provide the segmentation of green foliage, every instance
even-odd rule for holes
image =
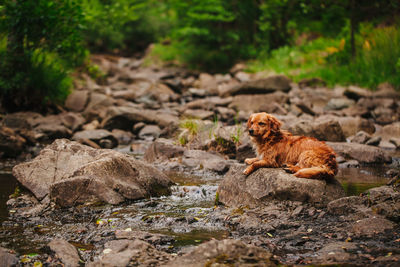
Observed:
[[[82,64],[87,52],[82,45],[80,32],[83,18],[79,2],[71,0],[50,1],[46,0],[31,1],[13,0],[5,0],[0,11],[0,32],[2,39],[0,47],[0,99],[4,107],[10,110],[28,108],[39,108],[48,101],[55,102],[60,101],[67,96],[71,81],[68,76],[69,69]]]
[[[199,125],[197,121],[189,119],[185,120],[180,123],[180,128],[187,129],[192,136],[198,135],[197,134],[199,130]]]
[[[82,5],[84,10],[86,27],[85,28],[85,39],[92,52],[134,52],[142,50],[157,39],[159,35],[163,35],[169,28],[173,24],[173,20],[170,16],[165,1],[147,0],[149,1],[139,0],[83,0]]]

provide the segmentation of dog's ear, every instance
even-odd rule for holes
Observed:
[[[270,124],[270,128],[271,130],[276,132],[279,131],[282,124],[278,119],[272,116],[271,115],[268,119]]]
[[[251,125],[250,126],[251,122],[251,119],[252,121],[253,114],[251,115],[250,116],[247,122],[247,128],[249,129]]]

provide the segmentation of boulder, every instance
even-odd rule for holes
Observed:
[[[219,173],[225,173],[229,169],[231,162],[227,160],[220,155],[200,150],[186,150],[183,155],[182,160],[182,164],[190,168],[203,168],[207,170]]]
[[[15,132],[13,129],[6,127],[1,127],[0,125],[0,157],[14,157],[20,154],[24,149],[26,144],[26,140]]]
[[[188,109],[184,111],[183,116],[189,118],[196,118],[201,120],[212,119],[214,116],[214,112],[200,109]]]
[[[347,97],[353,100],[357,101],[362,98],[367,98],[372,96],[372,92],[369,90],[362,88],[354,86],[350,86],[345,89],[344,94]]]
[[[72,266],[70,267],[80,266],[80,258],[77,249],[72,245],[66,241],[61,239],[54,239],[47,245],[50,249],[52,251],[56,254],[56,257],[60,259],[65,266]]]
[[[391,186],[383,186],[370,189],[365,193],[365,196],[368,200],[372,210],[376,213],[384,216],[388,219],[396,222],[400,222],[400,192]]]
[[[131,130],[133,125],[139,122],[143,122],[149,124],[158,124],[161,128],[170,127],[176,127],[179,123],[179,118],[175,115],[170,112],[163,110],[158,110],[158,111],[146,109],[140,109],[135,107],[125,106],[114,106],[107,109],[104,120],[102,121],[101,126],[106,129],[111,130],[115,128],[125,130]]]
[[[63,113],[59,114],[60,119],[63,125],[70,129],[70,130],[75,131],[79,129],[84,125],[85,121],[84,117],[79,113],[67,112],[68,113]]]
[[[86,130],[77,132],[73,135],[72,140],[76,141],[89,140],[93,141],[101,147],[106,148],[113,148],[117,146],[118,146],[118,141],[114,135],[110,132],[106,130],[102,129],[98,129],[94,130]],[[105,140],[110,140],[106,143]]]
[[[7,249],[0,247],[0,267],[18,266],[18,258],[13,254],[9,253]]]
[[[269,200],[275,199],[308,202],[318,206],[325,206],[331,201],[345,196],[344,190],[338,181],[334,179],[327,181],[310,179],[298,178],[277,168],[262,168],[258,170],[246,177],[242,173],[245,168],[245,165],[233,165],[225,176],[218,189],[219,201],[228,206],[243,206],[256,207]]]
[[[325,120],[317,120],[313,122],[307,120],[303,120],[296,122],[290,126],[289,126],[288,130],[294,135],[308,136],[317,138],[318,140],[340,142],[345,141],[345,137],[339,122],[333,119],[329,119]]]
[[[201,99],[195,100],[186,104],[184,107],[186,109],[196,109],[211,110],[219,106],[226,107],[231,103],[233,99],[232,97],[222,98],[215,96],[213,97],[206,97],[205,99]]]
[[[265,249],[243,243],[242,241],[231,239],[217,240],[213,239],[196,247],[189,252],[169,262],[166,266],[171,267],[178,267],[185,266],[189,267],[218,266],[277,266],[273,259],[273,255]]]
[[[151,144],[149,148],[146,151],[144,155],[144,160],[145,160],[150,163],[157,162],[161,162],[169,160],[171,158],[181,157],[186,149],[181,146],[176,145],[172,140],[161,138],[159,138]]]
[[[329,101],[327,104],[324,109],[327,111],[334,110],[339,110],[347,108],[354,105],[355,103],[355,101],[347,98],[334,98],[330,100]]]
[[[366,199],[359,196],[348,196],[350,197],[345,197],[337,199],[332,201],[327,205],[328,211],[330,214],[339,215],[348,215],[363,211],[366,209],[367,201]]]
[[[342,242],[334,242],[326,245],[321,249],[316,252],[316,257],[313,261],[313,264],[321,265],[338,264],[338,265],[342,264],[346,265],[350,262],[353,262],[357,257],[355,252],[358,250],[358,246],[356,244],[347,242]]]
[[[365,144],[371,139],[371,135],[363,131],[360,131],[354,136],[349,137],[350,142],[354,143]]]
[[[365,164],[380,163],[390,163],[392,159],[390,155],[384,150],[380,148],[372,146],[362,144],[352,143],[347,143],[327,142],[328,145],[332,147],[337,154],[347,159],[354,159],[360,162]]]
[[[111,132],[114,137],[118,140],[118,144],[121,145],[127,145],[131,144],[132,140],[136,139],[135,138],[135,135],[131,132],[118,129],[113,129],[112,132]]]
[[[356,221],[353,225],[351,231],[353,233],[357,236],[364,236],[373,237],[377,235],[382,234],[387,230],[391,230],[395,227],[394,223],[388,220],[381,217],[375,217],[375,216]]]
[[[161,129],[156,125],[147,125],[143,127],[138,134],[139,138],[146,140],[150,140],[151,141],[156,139],[160,136],[161,132]]]
[[[100,253],[100,257],[95,261],[91,262],[87,265],[88,267],[107,266],[129,266],[132,260],[136,265],[141,266],[159,266],[163,263],[167,263],[170,258],[169,254],[158,250],[148,243],[138,239],[134,240],[121,239],[123,240],[115,240],[109,241],[104,244],[104,250]]]
[[[66,108],[71,111],[76,112],[80,112],[84,110],[89,100],[89,98],[90,94],[88,90],[76,90],[69,94],[65,102],[65,108]]]
[[[268,94],[257,95],[251,94],[253,95],[240,95],[234,96],[231,104],[229,104],[229,107],[234,109],[238,111],[242,111],[259,112],[270,109],[270,104],[275,102],[281,104],[287,103],[289,99],[288,95],[280,91]]]
[[[369,134],[373,134],[375,131],[375,127],[373,122],[363,118],[359,117],[344,117],[328,116],[326,117],[333,118],[338,121],[342,129],[345,136],[348,137],[355,135],[358,131],[363,131]]]
[[[111,150],[94,149],[75,142],[60,138],[41,151],[39,155],[30,162],[18,164],[13,169],[13,174],[19,182],[34,194],[37,199],[41,200],[49,195],[54,202],[66,207],[84,203],[88,201],[102,201],[113,204],[119,203],[126,199],[134,200],[152,196],[157,196],[170,193],[168,186],[172,183],[166,176],[153,167],[139,161],[128,155]]]
[[[238,95],[245,94],[266,94],[271,93],[277,91],[288,92],[291,88],[291,82],[289,78],[283,75],[274,75],[266,78],[244,82],[236,86],[232,87],[228,90],[222,93],[222,97]]]
[[[112,98],[104,94],[96,93],[92,93],[90,97],[89,101],[83,113],[82,114],[86,119],[87,121],[91,121],[95,119],[99,119],[104,117],[106,109],[106,108],[111,106],[115,104],[115,100]]]

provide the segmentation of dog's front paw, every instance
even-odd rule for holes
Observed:
[[[246,158],[248,159],[244,159],[246,160],[244,161],[247,165],[251,165],[252,164],[259,159],[255,158]]]
[[[253,172],[252,168],[251,167],[251,166],[247,167],[243,172],[243,174],[247,176]]]

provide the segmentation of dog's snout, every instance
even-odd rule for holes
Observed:
[[[249,134],[252,135],[254,134],[254,130],[253,129],[249,129]]]

